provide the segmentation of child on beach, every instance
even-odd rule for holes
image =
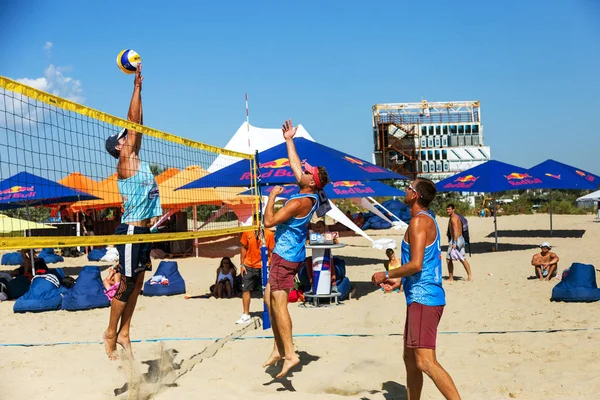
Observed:
[[[121,274],[119,268],[119,263],[115,261],[115,264],[109,268],[107,277],[103,279],[103,284],[105,289],[104,292],[108,299],[112,302],[112,299],[115,295],[119,287],[119,284],[121,280]]]

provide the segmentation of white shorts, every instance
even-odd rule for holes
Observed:
[[[457,240],[456,249],[452,249],[452,244],[449,244],[448,249],[447,256],[447,260],[458,261],[463,261],[466,259],[465,252],[465,241],[462,235]]]

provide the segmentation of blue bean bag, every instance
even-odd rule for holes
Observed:
[[[62,298],[59,289],[60,284],[58,278],[53,274],[48,274],[44,275],[38,275],[32,279],[28,292],[16,300],[13,309],[14,313],[37,312],[48,311],[53,310],[57,310],[61,308]]]
[[[338,291],[341,295],[338,300],[346,300],[348,299],[351,288],[351,284],[348,278],[344,277],[338,284],[337,282],[337,287]]]
[[[19,275],[10,280],[7,284],[7,288],[8,298],[12,300],[18,299],[26,293],[27,293],[30,287],[30,283],[29,278],[23,275]]]
[[[4,265],[21,265],[22,261],[22,257],[20,252],[13,252],[11,253],[6,253],[2,255],[1,264]]]
[[[62,309],[72,311],[84,310],[96,308],[108,307],[110,302],[104,293],[104,288],[99,267],[95,266],[85,266],[81,271],[72,288],[67,291],[62,300]]]
[[[161,261],[154,276],[158,276],[162,275],[168,279],[169,283],[168,285],[156,284],[150,284],[151,280],[146,281],[143,288],[143,296],[161,296],[182,294],[186,292],[185,282],[178,270],[177,262],[171,261]]]
[[[105,256],[107,251],[105,247],[101,249],[92,249],[88,254],[88,260],[91,261],[99,261]]]
[[[600,290],[597,286],[595,269],[593,265],[578,263],[573,263],[569,269],[563,272],[562,280],[553,288],[552,292],[551,301],[580,302],[592,302],[600,300]]]
[[[44,259],[44,261],[48,264],[60,262],[64,261],[64,258],[54,253],[54,249],[50,248],[44,248],[38,255],[38,257]]]

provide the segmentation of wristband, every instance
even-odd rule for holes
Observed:
[[[387,280],[388,277],[389,279],[389,270],[386,270],[385,275]]]

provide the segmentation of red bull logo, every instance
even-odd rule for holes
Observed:
[[[547,173],[544,175],[555,179],[556,179],[560,180],[561,178],[561,176],[559,175],[555,175],[548,173]]]
[[[354,164],[359,165],[363,165],[366,164],[362,161],[358,159],[348,156],[344,156],[344,159]]]
[[[7,194],[25,192],[29,192],[34,191],[34,186],[24,187],[26,186],[13,186],[13,187],[0,191],[0,194]]]
[[[581,171],[577,170],[575,172],[581,177],[585,179],[590,182],[594,182],[595,179],[594,176],[591,175]]]
[[[336,181],[338,182],[333,182],[333,187],[349,187],[364,186],[364,184],[362,182],[358,181]]]
[[[538,178],[534,178],[526,173],[511,173],[505,177],[510,185],[515,186],[525,185],[530,184],[538,184],[543,182]]]
[[[478,176],[468,175],[460,177],[458,177],[453,181],[458,183],[447,183],[444,187],[444,188],[451,189],[467,189],[471,187],[479,178]]]
[[[275,169],[279,168],[288,167],[290,166],[289,159],[285,158],[280,158],[275,160],[263,163],[260,164],[260,168],[275,168]]]
[[[465,175],[467,176],[457,178],[455,181],[455,182],[466,183],[470,182],[474,182],[480,177],[476,177],[472,175]]]
[[[13,187],[0,191],[0,196],[1,194],[3,200],[25,198],[27,198],[35,196],[34,186],[13,186]]]
[[[509,181],[512,180],[523,180],[527,178],[532,178],[529,174],[525,173],[512,173],[506,176],[505,176]]]

